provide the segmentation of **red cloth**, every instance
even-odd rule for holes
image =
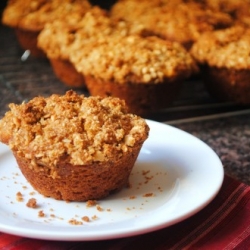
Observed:
[[[250,249],[250,186],[246,185],[227,176],[226,175],[220,191],[213,201],[201,211],[184,221],[170,227],[150,233],[133,237],[112,240],[91,242],[66,242],[48,241],[31,239],[0,233],[0,249],[17,250],[27,250],[31,249],[44,250],[49,249],[56,250],[92,249],[90,250],[101,249],[103,250],[108,249],[112,250],[119,249],[170,249],[211,249],[215,250],[228,249],[242,250],[246,249]]]

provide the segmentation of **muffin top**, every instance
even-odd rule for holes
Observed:
[[[93,48],[99,41],[105,41],[108,36],[120,36],[124,37],[130,34],[136,34],[144,36],[148,34],[143,25],[139,24],[129,23],[121,19],[111,19],[106,11],[96,6],[90,8],[80,20],[74,23],[67,23],[61,20],[57,20],[51,23],[46,24],[44,28],[41,32],[38,37],[38,46],[46,53],[49,58],[54,58],[69,59],[69,55],[71,52],[71,50],[79,51],[83,47],[90,44]]]
[[[87,0],[53,0],[49,1],[45,0],[25,0],[27,1],[19,0],[13,0],[8,2],[8,4],[3,13],[2,22],[7,25],[12,27],[26,29],[32,31],[41,31],[46,23],[54,21],[55,19],[59,20],[63,20],[68,23],[76,22],[76,20],[80,20],[87,10],[90,9],[91,5]]]
[[[75,22],[72,21],[68,23],[62,20],[55,20],[52,22],[45,25],[43,30],[40,33],[38,37],[38,46],[47,54],[48,58],[55,58],[68,59],[69,55],[69,48],[75,40],[76,34],[78,30],[82,28],[88,31],[97,30],[99,25],[106,26],[108,18],[107,16],[107,12],[103,10],[96,6],[90,8],[80,20],[75,20]],[[85,42],[86,40],[81,41]]]
[[[231,26],[233,22],[232,18],[229,14],[203,7],[205,6],[197,1],[176,1],[178,2],[170,1],[158,1],[158,4],[148,3],[146,1],[142,4],[134,0],[128,0],[126,1],[118,1],[113,7],[111,11],[111,17],[121,17],[128,21],[133,22],[135,21],[143,24],[147,29],[151,30],[160,37],[181,43],[183,45],[188,49],[189,49],[193,42],[197,40],[202,33],[220,28]],[[133,8],[138,10],[133,13]]]
[[[124,101],[113,97],[102,98],[98,97],[86,97],[83,95],[79,95],[73,91],[69,91],[64,95],[60,96],[55,94],[47,98],[41,97],[36,97],[28,102],[20,105],[10,104],[10,109],[0,121],[0,139],[3,143],[8,144],[11,149],[20,156],[30,161],[33,167],[45,165],[52,167],[56,166],[60,161],[68,162],[74,165],[85,165],[93,163],[113,161],[120,158],[124,153],[133,151],[133,147],[140,146],[145,141],[148,136],[149,128],[144,119],[132,114],[128,113]]]
[[[210,66],[219,67],[231,68],[238,69],[250,69],[250,29],[238,25],[224,30],[210,32],[204,35],[192,46],[191,53],[196,60],[201,64],[206,64]]]
[[[107,37],[105,41],[100,42],[94,46],[85,46],[80,50],[71,51],[70,58],[77,70],[85,75],[91,76],[106,81],[112,81],[121,84],[131,83],[138,84],[150,84],[152,83],[159,84],[163,82],[170,81],[169,82],[189,77],[196,69],[196,64],[188,52],[178,43],[167,41],[154,36],[144,37],[133,35],[123,37],[118,36],[112,37]]]

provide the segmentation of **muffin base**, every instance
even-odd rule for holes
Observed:
[[[109,96],[118,97],[125,100],[129,110],[129,112],[139,115],[145,116],[150,114],[158,110],[165,108],[171,104],[175,100],[179,93],[182,85],[182,81],[171,82],[167,82],[156,84],[152,83],[148,84],[132,84],[134,83],[120,84],[109,81],[102,81],[101,79],[97,79],[91,76],[85,76],[86,85],[91,95],[104,97]]]
[[[68,60],[56,59],[50,59],[50,62],[52,67],[55,74],[65,85],[76,88],[86,88],[86,87],[83,75],[77,72],[75,68]]]
[[[238,70],[223,68],[212,67],[206,66],[201,67],[205,85],[207,89],[211,96],[221,101],[227,101],[234,102],[240,104],[250,104],[250,85],[249,81],[250,77],[250,70]]]
[[[125,154],[119,159],[105,163],[94,163],[90,165],[73,165],[66,162],[62,161],[53,169],[53,174],[50,167],[44,166],[40,166],[34,170],[30,166],[30,161],[24,158],[19,156],[14,152],[13,153],[21,171],[27,180],[33,187],[37,191],[45,196],[54,198],[58,200],[75,201],[80,201],[95,200],[103,198],[114,192],[119,190],[128,185],[129,176],[140,151],[142,145],[138,145]],[[54,179],[51,175],[55,176]]]
[[[25,50],[29,50],[32,55],[36,57],[42,58],[46,58],[46,54],[40,49],[37,46],[37,38],[40,32],[41,31],[30,31],[18,28],[16,28],[15,31],[18,41],[21,47]]]

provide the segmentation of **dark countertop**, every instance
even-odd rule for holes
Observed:
[[[225,168],[225,173],[250,185],[250,111],[249,107],[242,107],[226,103],[218,103],[209,96],[202,83],[199,79],[192,79],[185,83],[179,98],[171,107],[147,118],[164,122],[188,132],[199,138],[209,145],[219,156]],[[48,96],[54,93],[64,94],[68,87],[63,84],[55,77],[48,61],[44,59],[33,58],[31,57],[24,61],[20,60],[23,53],[15,38],[14,32],[6,27],[0,26],[0,84],[1,88],[0,95],[0,117],[2,117],[8,108],[9,102],[20,103],[25,100],[28,100],[38,95]],[[76,90],[76,92],[88,94],[85,90]]]

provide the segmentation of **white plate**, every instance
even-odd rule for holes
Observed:
[[[142,149],[132,172],[130,179],[131,187],[124,189],[120,192],[98,202],[103,211],[98,210],[96,206],[87,207],[86,203],[57,201],[50,198],[46,198],[34,191],[21,174],[11,153],[5,145],[0,144],[0,231],[21,236],[40,239],[70,241],[80,241],[110,239],[141,234],[167,227],[183,220],[193,215],[206,206],[217,194],[222,184],[224,173],[222,164],[218,157],[210,147],[192,135],[170,126],[147,120],[150,127],[150,134]],[[25,205],[30,198],[36,198],[38,208],[29,208]],[[22,193],[23,201],[16,201],[17,192]],[[72,220],[78,222],[82,221],[83,225],[73,225],[68,221]],[[85,222],[80,219],[84,216],[90,217],[90,222]],[[38,217],[39,211],[43,211],[44,217]]]

